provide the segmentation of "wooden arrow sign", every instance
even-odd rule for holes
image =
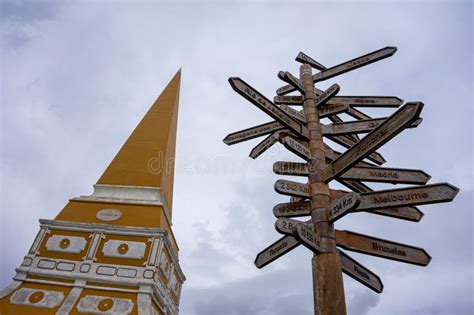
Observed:
[[[291,85],[301,93],[304,94],[304,88],[300,80],[287,71],[283,72],[284,71],[280,71],[278,74],[278,77],[282,80],[290,84]]]
[[[228,145],[231,145],[245,141],[263,136],[271,133],[278,130],[285,129],[285,127],[278,122],[274,121],[267,123],[263,124],[232,133],[231,133],[224,138],[223,142]]]
[[[304,64],[304,63],[308,64],[312,67],[318,70],[324,70],[327,68],[315,60],[304,53],[300,51],[295,60],[299,62]]]
[[[286,195],[300,197],[309,198],[310,196],[310,192],[309,185],[297,182],[290,181],[286,180],[280,180],[282,179],[275,181],[274,187],[275,191],[281,194]]]
[[[301,111],[298,111],[286,105],[281,105],[280,108],[282,110],[292,117],[303,123],[306,123],[306,118],[305,114]]]
[[[363,284],[377,293],[381,293],[383,290],[383,285],[381,279],[377,275],[361,264],[342,251],[341,250],[337,250],[341,260],[341,264],[342,270],[345,274],[349,276],[355,280]]]
[[[298,201],[287,203],[283,203],[275,205],[273,209],[273,213],[275,217],[294,217],[307,216],[311,214],[311,206],[309,201],[305,200]]]
[[[282,139],[282,144],[290,151],[294,153],[300,157],[306,160],[310,160],[310,151],[307,145],[303,144],[304,143],[299,142],[292,137],[288,136],[287,136]]]
[[[295,236],[301,243],[303,245],[309,249],[316,253],[320,253],[324,251],[323,250],[321,246],[321,241],[319,237],[314,233],[312,227],[309,226],[304,224],[299,224],[295,227],[294,234]]]
[[[356,145],[359,142],[349,137],[351,136],[336,136],[328,135],[327,138],[336,143],[340,145],[349,149]],[[373,152],[364,157],[377,164],[380,165],[384,164],[386,161],[381,154],[380,154],[376,152]]]
[[[378,119],[367,119],[355,121],[345,122],[340,122],[332,124],[326,125],[322,125],[322,132],[324,136],[333,135],[346,135],[351,134],[366,133],[371,131],[377,127],[388,118],[380,118]],[[419,118],[406,128],[415,128],[421,123],[422,119]]]
[[[345,122],[337,115],[332,115],[328,117],[334,124],[341,124]],[[357,142],[358,141],[360,141],[360,137],[356,134],[355,133],[351,134],[348,134],[345,136]],[[322,125],[321,123],[321,128],[324,128],[325,125]]]
[[[254,263],[257,268],[261,268],[267,265],[300,245],[300,243],[295,237],[291,236],[284,236],[260,252],[256,257]]]
[[[368,115],[362,112],[361,112],[356,109],[350,106],[346,112],[346,113],[354,118],[361,120],[366,119],[370,119],[372,118]]]
[[[330,99],[339,92],[340,88],[341,87],[337,84],[333,84],[325,91],[318,96],[315,101],[317,107],[319,107],[323,105]]]
[[[420,102],[416,103],[407,103],[355,145],[340,156],[328,166],[327,176],[327,180],[343,173],[387,142],[398,134],[415,120],[417,119],[423,107],[423,103]]]
[[[303,97],[301,96],[292,95],[286,96],[280,96],[278,95],[274,97],[274,103],[277,104],[295,105],[299,105],[302,106],[303,104]]]
[[[346,112],[351,108],[347,105],[339,104],[330,104],[330,99],[327,103],[319,107],[319,116],[320,118],[324,118],[329,117],[333,115],[345,112]]]
[[[297,134],[305,138],[308,138],[308,132],[305,126],[302,125],[280,109],[279,107],[274,104],[259,92],[245,82],[241,79],[237,77],[232,77],[228,79],[232,88],[238,93],[267,114],[271,117],[285,126]]]
[[[332,148],[325,144],[324,146],[325,150],[325,154],[327,163],[331,163],[332,162],[342,155],[341,153],[337,151],[332,149]],[[361,161],[357,163],[356,166],[365,167],[380,167],[378,166],[365,161]],[[340,177],[336,178],[339,179],[339,178]]]
[[[431,185],[419,186],[371,192],[363,193],[361,195],[361,201],[356,210],[361,211],[367,211],[373,209],[377,209],[394,207],[430,204],[452,201],[458,193],[459,189],[447,183],[440,183]]]
[[[401,219],[410,221],[419,222],[424,215],[418,208],[414,207],[394,207],[392,208],[388,208],[373,210],[370,211],[370,213]],[[356,192],[360,193],[367,192],[371,192],[372,190],[371,188],[358,181],[354,180],[347,180],[337,179],[340,183]]]
[[[337,96],[331,99],[331,103],[338,104],[346,104],[351,106],[360,107],[371,107],[392,108],[396,108],[402,105],[403,100],[397,97],[391,96]]]
[[[310,220],[305,222],[300,221],[292,219],[281,217],[283,218],[278,218],[275,223],[275,228],[279,233],[292,236],[293,232],[297,225],[302,224],[307,224],[310,226],[311,222]]]
[[[403,169],[395,168],[371,167],[353,167],[338,177],[341,179],[358,180],[370,182],[377,182],[397,184],[426,184],[431,177],[422,170]],[[283,167],[284,165],[279,166]]]
[[[362,56],[348,61],[314,74],[313,75],[313,82],[323,81],[333,77],[361,67],[372,63],[386,58],[392,56],[396,51],[396,47],[387,47]],[[294,86],[288,85],[282,87],[277,89],[276,93],[279,95],[287,94],[295,90]]]
[[[249,155],[251,158],[255,159],[259,156],[274,144],[278,141],[277,138],[278,131],[277,131],[267,137],[254,147],[251,151]]]
[[[278,161],[273,164],[273,171],[277,174],[283,175],[304,176],[309,176],[307,164],[306,163],[288,162]]]
[[[341,218],[352,210],[357,208],[360,202],[360,198],[359,194],[354,192],[350,192],[342,195],[331,202],[329,209],[328,221],[333,222]]]
[[[336,230],[336,245],[345,249],[379,257],[395,260],[402,262],[424,266],[428,265],[431,259],[430,255],[425,250],[421,248],[369,236],[348,231],[342,231]]]
[[[397,97],[393,96],[334,96],[325,104],[332,105],[345,105],[357,107],[366,107],[397,108],[403,104],[403,100]],[[274,104],[283,104],[299,106],[303,106],[303,100],[302,96],[290,95],[278,95],[274,97]],[[316,89],[317,95],[323,94],[323,90]]]

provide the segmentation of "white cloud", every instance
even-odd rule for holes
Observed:
[[[338,222],[337,227],[425,247],[434,258],[426,269],[353,253],[357,259],[380,275],[386,291],[378,295],[345,277],[347,306],[350,314],[465,314],[472,310],[473,219],[472,214],[473,145],[472,2],[384,2],[276,2],[180,3],[143,1],[138,4],[129,2],[67,2],[58,6],[56,2],[12,2],[2,1],[1,143],[1,288],[7,284],[36,234],[38,218],[53,218],[70,197],[86,194],[143,114],[178,68],[183,67],[177,153],[177,163],[183,167],[176,171],[173,221],[176,235],[181,247],[181,263],[188,279],[184,287],[181,308],[183,314],[312,314],[310,255],[306,249],[299,248],[261,270],[253,266],[254,255],[280,236],[274,231],[271,210],[274,204],[288,200],[273,191],[273,182],[280,177],[271,173],[272,162],[279,160],[299,160],[278,146],[255,161],[248,158],[248,153],[259,140],[228,147],[221,141],[228,133],[270,120],[266,115],[231,90],[227,80],[229,76],[240,76],[270,98],[282,83],[275,75],[281,69],[297,74],[299,65],[292,60],[300,50],[330,66],[388,45],[395,45],[399,49],[394,57],[323,83],[321,87],[338,82],[344,94],[375,95],[396,95],[406,100],[422,100],[425,104],[422,126],[398,136],[380,150],[393,167],[425,169],[433,177],[431,182],[448,181],[462,189],[454,203],[419,207],[426,215],[420,223],[410,223],[368,214],[354,214]],[[383,117],[391,111],[367,110],[375,117]]]

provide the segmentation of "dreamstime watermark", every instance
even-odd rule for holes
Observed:
[[[178,159],[166,157],[163,151],[159,151],[156,155],[147,160],[147,171],[152,174],[171,173],[174,168],[175,174],[188,175],[208,175],[212,176],[233,175],[240,175],[247,172],[268,173],[276,157],[281,151],[281,146],[272,146],[266,150],[258,159],[245,158],[239,159],[228,156],[218,156],[214,157],[202,156],[189,156]]]

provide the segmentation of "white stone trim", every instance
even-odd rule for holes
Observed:
[[[13,280],[8,286],[1,290],[0,291],[0,298],[4,298],[18,288],[22,283],[26,277],[26,274],[24,273],[20,273],[16,275]]]
[[[135,186],[115,185],[94,184],[94,192],[89,196],[82,196],[71,199],[74,201],[105,202],[118,203],[162,206],[164,210],[166,218],[170,226],[172,225],[170,212],[162,191],[160,187]]]
[[[56,313],[56,315],[66,315],[70,313],[80,296],[84,287],[86,282],[83,280],[78,280],[74,285],[74,286],[59,309]]]
[[[152,301],[151,297],[149,293],[138,293],[137,301],[138,311],[138,315],[148,315],[152,314],[153,310],[152,305]]]
[[[160,245],[167,248],[169,256],[171,257],[172,263],[176,266],[181,281],[184,282],[186,278],[179,265],[179,258],[175,255],[167,230],[160,228],[137,227],[112,225],[97,223],[85,223],[65,221],[41,219],[39,221],[42,228],[55,229],[93,233],[97,233],[121,235],[134,236],[157,237],[161,237],[163,241]],[[159,250],[160,253],[163,250]]]
[[[38,249],[48,230],[47,228],[41,228],[36,237],[34,242],[29,251],[29,255],[33,255],[33,256],[38,254]]]

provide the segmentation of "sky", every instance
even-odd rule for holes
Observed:
[[[301,246],[261,270],[253,265],[256,254],[280,237],[274,229],[273,205],[289,200],[273,191],[273,182],[282,177],[271,172],[274,161],[302,161],[278,144],[254,161],[247,156],[259,139],[231,146],[221,142],[228,133],[270,121],[269,117],[232,90],[227,81],[232,75],[240,77],[271,99],[283,82],[276,77],[280,70],[298,74],[299,64],[293,60],[301,50],[328,67],[387,46],[397,46],[395,56],[317,84],[321,90],[336,82],[341,86],[340,95],[393,95],[408,101],[421,101],[425,104],[422,114],[423,122],[418,128],[406,130],[378,150],[386,159],[388,167],[422,169],[432,176],[430,183],[449,182],[461,189],[454,202],[419,207],[426,215],[416,223],[365,213],[351,214],[336,222],[336,227],[422,247],[433,257],[427,268],[345,251],[379,275],[384,283],[384,293],[377,294],[348,277],[343,276],[348,314],[473,314],[473,308],[473,105],[473,1],[79,1],[0,1],[1,67],[0,75],[1,129],[0,287],[7,286],[38,231],[38,218],[53,219],[71,197],[92,194],[92,187],[135,126],[178,69],[182,69],[173,212],[173,226],[180,249],[180,264],[187,278],[182,291],[180,313],[184,315],[313,314],[310,252]],[[387,117],[393,110],[373,109],[364,111],[375,117]],[[381,184],[371,186],[377,189],[393,187]]]

